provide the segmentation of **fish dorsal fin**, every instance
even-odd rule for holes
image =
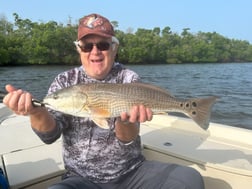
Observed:
[[[131,84],[136,85],[140,87],[143,87],[155,90],[169,95],[172,96],[172,94],[167,90],[155,85],[153,85],[146,83],[142,83],[138,82],[140,83],[128,83]]]

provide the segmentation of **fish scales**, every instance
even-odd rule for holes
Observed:
[[[80,84],[59,90],[45,98],[43,102],[49,107],[58,111],[76,116],[85,117],[89,117],[98,123],[97,119],[104,119],[112,117],[118,117],[123,112],[129,112],[133,105],[144,105],[152,110],[154,114],[157,114],[167,112],[181,112],[193,119],[198,125],[207,130],[209,124],[211,109],[217,98],[213,96],[205,98],[179,99],[171,95],[167,90],[153,85],[141,83],[116,84],[106,83],[93,83],[91,84]]]
[[[94,86],[93,85],[87,90],[85,90],[89,100],[89,103],[95,105],[93,106],[109,109],[111,112],[111,117],[115,117],[119,116],[121,112],[129,112],[129,111],[133,105],[137,105],[142,104],[146,106],[152,108],[153,113],[167,110],[175,110],[179,108],[181,101],[178,101],[171,96],[168,92],[164,91],[153,90],[149,85],[144,85],[140,83],[137,83],[133,85],[129,84],[119,85],[102,85],[98,84]],[[82,90],[87,89],[85,88],[90,87],[84,85]]]

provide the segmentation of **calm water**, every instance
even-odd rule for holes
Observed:
[[[137,72],[142,77],[143,81],[157,85],[167,89],[172,94],[177,97],[183,98],[198,97],[214,95],[219,97],[219,99],[213,108],[211,121],[214,122],[252,129],[252,63],[244,63],[240,64],[230,63],[225,64],[203,64],[167,65],[145,66],[127,66]],[[31,67],[0,67],[0,91],[3,91],[5,84],[9,83],[19,88],[32,92],[37,99],[41,99],[44,97],[51,82],[58,73],[71,68],[68,66],[33,66]]]

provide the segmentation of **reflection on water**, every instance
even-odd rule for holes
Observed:
[[[211,121],[235,126],[248,128],[252,129],[252,63],[243,63],[239,64],[231,63],[226,64],[194,64],[172,65],[138,66],[127,66],[139,74],[144,82],[151,83],[165,88],[171,92],[175,97],[186,98],[215,95],[219,97],[219,99],[213,108],[212,118]],[[0,67],[0,91],[4,90],[5,84],[10,83],[19,88],[32,92],[36,98],[41,99],[45,96],[48,88],[51,82],[58,73],[71,68],[68,66],[32,66],[28,67]]]

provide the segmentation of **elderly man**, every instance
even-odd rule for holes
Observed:
[[[141,140],[139,135],[140,123],[152,119],[152,111],[148,108],[140,104],[133,107],[129,113],[122,112],[120,117],[109,120],[110,125],[110,129],[103,129],[99,127],[92,121],[87,118],[82,118],[68,115],[42,107],[34,107],[31,102],[32,96],[28,91],[16,90],[12,85],[7,85],[5,89],[9,92],[2,101],[17,114],[30,116],[31,125],[34,131],[46,144],[54,143],[61,135],[63,139],[63,156],[66,172],[61,182],[51,186],[50,189],[78,189],[82,188],[103,189],[110,188],[133,189],[137,189],[141,188],[146,189],[165,189],[169,188],[174,189],[203,189],[204,185],[201,175],[195,170],[191,168],[178,165],[145,160],[141,152]],[[78,52],[80,56],[81,66],[72,69],[59,74],[52,83],[48,92],[49,94],[66,87],[82,83],[122,83],[139,82],[141,78],[134,72],[126,68],[121,64],[114,61],[118,50],[119,42],[116,38],[113,27],[108,19],[98,14],[90,14],[80,19],[78,30],[78,37],[75,43]]]

